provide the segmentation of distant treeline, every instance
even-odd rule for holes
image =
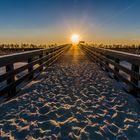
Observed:
[[[92,44],[92,46],[101,48],[112,49],[114,48],[115,49],[128,48],[126,49],[130,48],[131,50],[131,48],[136,49],[140,49],[140,45],[118,45],[112,44],[114,45],[110,45],[98,44],[100,45],[96,44]]]
[[[46,45],[42,45],[28,44],[19,44],[21,45],[17,44],[0,44],[0,49],[7,48],[11,49],[14,48],[29,48],[36,49],[45,48],[57,46],[57,44]]]
[[[98,45],[97,44],[93,44],[92,46],[100,48],[110,49],[118,51],[128,52],[129,53],[140,54],[140,45],[106,45],[102,44]]]
[[[17,44],[0,44],[0,55],[14,53],[26,51],[29,51],[39,49],[48,48],[55,47],[58,45],[56,44],[47,45],[43,45],[27,44],[19,44],[21,45]],[[98,44],[90,44],[90,47],[91,46],[100,48],[111,49],[119,51],[127,52],[136,54],[140,54],[140,45],[114,45],[116,44],[112,45]],[[88,44],[84,42],[85,45],[89,45],[89,44]],[[82,43],[80,42],[80,44],[84,44]]]
[[[140,54],[140,45],[128,45],[116,44],[118,45],[114,44],[112,45],[98,44],[94,44],[80,43],[81,44],[85,44],[83,45],[87,46],[85,45],[97,48],[101,48],[114,50],[119,51],[130,53],[136,54]]]
[[[34,50],[39,49],[49,48],[57,46],[57,44],[45,45],[41,45],[27,44],[20,44],[22,45],[16,44],[0,44],[0,55],[4,55],[8,54],[21,52]]]

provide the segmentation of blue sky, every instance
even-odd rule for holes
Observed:
[[[10,43],[14,42],[21,43],[25,42],[34,43],[48,43],[59,42],[57,43],[69,42],[70,35],[74,33],[80,34],[82,39],[91,42],[93,41],[99,43],[128,43],[139,42],[140,38],[140,0],[0,0],[0,42],[6,42]]]

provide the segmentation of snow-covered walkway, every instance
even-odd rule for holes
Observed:
[[[140,140],[140,106],[134,97],[124,92],[123,90],[119,89],[115,81],[115,80],[108,78],[107,74],[100,69],[97,65],[87,59],[78,47],[75,46],[70,48],[68,52],[62,56],[60,60],[52,66],[49,67],[41,76],[42,78],[32,82],[23,90],[21,95],[2,105],[0,105],[0,140],[14,139],[21,140],[27,139],[28,140],[35,140],[33,139],[42,140],[89,140],[87,139],[94,140]]]

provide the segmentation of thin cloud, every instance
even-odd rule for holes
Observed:
[[[138,1],[136,0],[136,1],[132,3],[128,6],[126,7],[122,10],[118,12],[110,17],[106,18],[108,20],[105,20],[101,25],[100,23],[100,27],[103,27],[105,23],[106,24],[110,22],[114,21],[115,18],[120,16],[124,14],[126,12],[131,9],[136,5]]]

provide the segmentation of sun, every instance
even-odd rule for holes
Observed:
[[[71,36],[71,40],[73,44],[78,44],[80,40],[80,36],[78,34],[74,34]]]

